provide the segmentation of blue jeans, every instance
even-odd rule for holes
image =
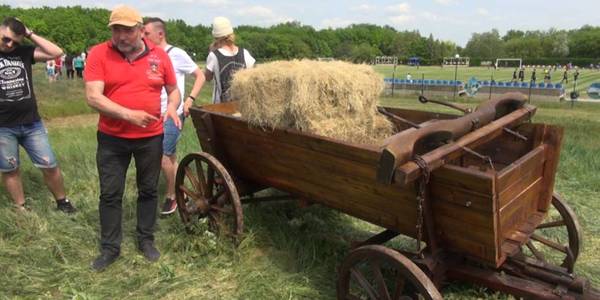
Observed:
[[[164,127],[163,151],[163,155],[170,156],[176,154],[176,147],[177,143],[180,138],[181,134],[181,130],[177,128],[171,118],[167,118],[163,125]],[[180,120],[183,128],[185,117],[183,115],[179,115]]]
[[[24,148],[35,166],[39,168],[53,168],[57,166],[57,161],[49,143],[47,131],[41,120],[36,122],[9,127],[0,127],[0,172],[6,173],[16,170],[19,166],[19,144]]]

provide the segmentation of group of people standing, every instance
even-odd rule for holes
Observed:
[[[525,67],[521,67],[515,69],[512,76],[512,82],[518,82],[516,81],[524,82],[525,78]],[[552,83],[552,68],[544,68],[543,71],[544,78],[543,76],[544,83]],[[565,67],[563,73],[562,79],[560,82],[561,84],[569,82],[569,74],[570,68]],[[532,83],[536,83],[537,79],[537,71],[535,67],[532,69],[530,81]],[[574,67],[573,75],[573,79],[576,83],[580,75],[579,68]]]
[[[233,72],[254,66],[255,61],[249,52],[235,44],[235,36],[230,21],[222,16],[213,20],[212,33],[214,40],[209,51],[205,69],[201,71],[185,51],[168,43],[165,22],[158,18],[143,19],[133,7],[119,5],[111,13],[108,25],[112,39],[94,46],[87,57],[83,74],[87,103],[99,112],[96,159],[100,186],[99,204],[100,228],[100,255],[93,260],[91,267],[97,271],[103,270],[120,257],[122,206],[126,175],[131,159],[135,160],[137,191],[137,246],[147,260],[156,261],[161,256],[154,242],[154,231],[158,210],[158,182],[161,169],[166,182],[165,200],[161,213],[170,214],[176,210],[174,179],[177,167],[176,146],[185,120],[205,81],[215,79],[212,101],[216,103],[231,101],[228,91]],[[75,209],[65,195],[62,175],[50,146],[45,128],[38,115],[30,67],[35,62],[53,60],[63,55],[62,50],[55,44],[37,35],[16,18],[8,17],[0,27],[0,73],[7,74],[7,68],[19,68],[13,79],[0,78],[0,144],[0,170],[3,182],[18,209],[26,210],[19,170],[18,148],[20,144],[26,150],[36,166],[42,170],[47,184],[56,199],[58,210],[73,214]],[[186,75],[192,75],[195,79],[191,91],[185,95],[184,80]],[[34,45],[21,45],[25,38],[29,39]]]
[[[85,59],[86,55],[84,51],[79,55],[64,54],[54,59],[48,60],[46,63],[46,74],[50,82],[54,81],[60,78],[63,74],[63,69],[66,70],[66,74],[68,79],[75,79],[75,72],[78,78],[83,79],[83,71],[85,67]]]

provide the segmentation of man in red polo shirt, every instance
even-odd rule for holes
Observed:
[[[101,271],[114,262],[120,254],[120,246],[122,239],[121,219],[122,215],[122,198],[124,193],[126,173],[132,156],[135,161],[138,193],[137,204],[137,244],[139,249],[149,261],[156,261],[161,255],[154,245],[154,229],[157,211],[157,186],[161,165],[163,130],[162,120],[170,117],[178,128],[182,126],[176,111],[180,100],[175,74],[170,59],[164,50],[143,39],[144,28],[140,14],[133,8],[126,6],[117,6],[111,13],[109,25],[112,33],[112,40],[96,45],[91,51],[88,57],[84,77],[86,84],[86,96],[89,105],[100,112],[100,116],[97,135],[98,145],[96,157],[100,183],[100,198],[99,209],[101,230],[100,247],[100,255],[92,262],[92,270]],[[168,96],[168,103],[165,117],[161,117],[161,91],[164,86]]]

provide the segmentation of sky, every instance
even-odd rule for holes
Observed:
[[[191,25],[203,24],[209,26],[215,16],[227,16],[235,26],[242,25],[252,25],[265,27],[287,21],[297,21],[305,25],[309,25],[317,29],[346,27],[350,24],[366,23],[391,26],[399,30],[417,30],[424,36],[431,34],[438,39],[452,41],[464,47],[474,32],[484,32],[496,28],[502,34],[511,29],[528,30],[575,29],[587,24],[596,26],[600,26],[600,1],[595,0],[547,1],[508,0],[498,1],[431,0],[413,1],[312,0],[294,1],[270,0],[257,1],[239,0],[101,0],[2,0],[2,4],[23,8],[47,6],[71,6],[96,7],[110,9],[119,4],[128,4],[138,9],[143,16],[160,17],[164,19],[181,19]]]

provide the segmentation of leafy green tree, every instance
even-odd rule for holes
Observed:
[[[353,62],[360,63],[367,63],[372,61],[375,56],[381,55],[381,51],[377,48],[372,46],[367,43],[363,43],[359,45],[352,47],[350,57]]]
[[[466,46],[464,51],[467,56],[474,57],[488,60],[492,60],[504,56],[504,41],[500,37],[500,35],[497,29],[493,29],[489,32],[479,33],[473,33],[471,38],[468,42]]]

